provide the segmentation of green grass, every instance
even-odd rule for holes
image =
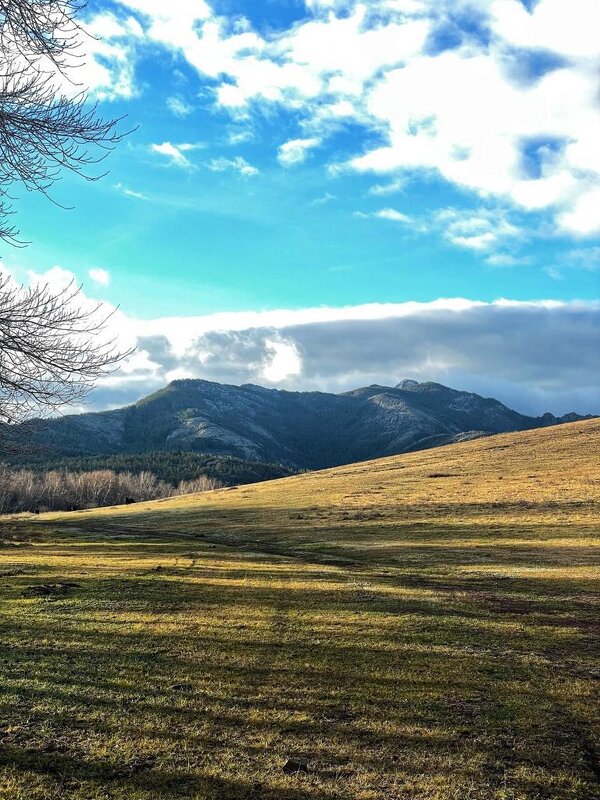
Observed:
[[[600,423],[594,421],[499,437],[231,490],[98,511],[5,518],[0,527],[0,800],[209,800],[593,800],[600,797],[598,750],[598,467]],[[31,596],[31,587],[71,581],[80,585],[47,597]],[[288,756],[306,757],[310,771],[289,776],[282,768]]]

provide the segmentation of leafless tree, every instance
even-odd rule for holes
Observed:
[[[100,178],[96,166],[123,136],[117,129],[119,120],[103,120],[98,114],[96,105],[88,103],[74,76],[81,62],[82,44],[87,33],[77,19],[85,4],[84,0],[0,0],[0,239],[20,245],[17,228],[12,224],[11,188],[18,185],[47,195],[64,170],[74,172],[91,181]],[[109,317],[98,307],[87,306],[78,288],[72,285],[59,292],[46,286],[20,287],[0,273],[0,451],[20,422],[81,400],[96,380],[127,355],[101,336]]]
[[[91,181],[101,177],[95,167],[124,135],[117,131],[119,120],[104,120],[98,113],[97,106],[88,103],[84,90],[65,93],[60,89],[61,84],[75,86],[76,66],[81,65],[82,41],[86,35],[77,18],[86,3],[81,0],[0,0],[0,238],[15,244],[21,244],[18,230],[11,220],[13,213],[10,191],[14,185],[21,185],[30,191],[37,191],[46,195],[64,170],[74,172]]]
[[[129,355],[130,351],[120,352],[106,331],[111,314],[103,311],[102,306],[85,301],[78,287],[72,284],[65,289],[54,290],[42,284],[25,288],[16,284],[9,278],[0,276],[0,425],[0,451],[7,448],[11,433],[17,430],[16,426],[33,417],[43,416],[81,401],[92,387],[96,380],[111,371],[118,363]]]
[[[27,512],[70,510],[123,504],[129,496],[138,501],[144,501],[212,490],[222,486],[219,482],[204,475],[192,481],[183,481],[176,487],[157,479],[153,473],[143,472],[138,474],[126,473],[116,473],[111,470],[100,470],[80,473],[69,471],[34,472],[30,470],[6,467],[0,464],[0,515]]]

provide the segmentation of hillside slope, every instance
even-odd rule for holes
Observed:
[[[514,433],[249,486],[131,506],[0,520],[0,689],[3,699],[0,739],[0,797],[9,800],[403,800],[600,800],[599,645],[600,420]]]
[[[316,392],[288,392],[248,385],[238,387],[199,380],[180,380],[127,408],[93,414],[86,414],[49,421],[43,442],[49,457],[173,450],[229,455],[243,459],[283,464],[294,469],[319,469],[448,443],[485,434],[542,427],[576,419],[577,415],[558,418],[549,414],[534,418],[517,413],[496,400],[430,383],[404,381],[396,387],[370,386],[339,395]]]
[[[147,533],[154,528],[195,532],[227,524],[229,536],[235,527],[274,542],[287,527],[293,531],[295,546],[305,539],[312,542],[315,528],[329,528],[334,522],[335,551],[348,547],[343,532],[346,522],[354,530],[354,522],[367,522],[368,547],[389,528],[424,521],[429,525],[481,523],[489,518],[503,526],[531,518],[538,523],[558,524],[566,516],[584,521],[597,515],[600,490],[598,467],[600,460],[600,420],[589,420],[546,429],[511,433],[240,487],[122,507],[91,510],[74,515],[45,515],[79,525],[83,519],[109,521],[116,517],[119,524],[142,522]],[[319,534],[319,548],[324,541]]]

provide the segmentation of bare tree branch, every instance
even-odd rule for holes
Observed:
[[[97,166],[126,133],[118,132],[117,128],[122,119],[104,119],[98,113],[97,104],[89,104],[84,91],[69,96],[59,91],[57,76],[71,80],[81,58],[81,40],[87,35],[76,18],[86,4],[81,0],[0,0],[0,239],[22,246],[17,227],[12,222],[13,211],[9,192],[13,185],[22,185],[29,191],[37,191],[47,195],[64,170],[78,174],[87,180],[96,180],[104,174]]]
[[[104,173],[99,165],[124,134],[117,131],[119,120],[101,118],[96,105],[88,103],[85,91],[66,93],[58,89],[61,84],[75,86],[74,71],[81,63],[82,44],[87,34],[77,18],[86,0],[0,0],[0,238],[14,245],[25,245],[13,220],[11,189],[18,186],[47,196],[65,170],[95,181]],[[82,401],[97,379],[109,372],[130,353],[118,351],[114,341],[107,341],[104,333],[110,316],[86,301],[77,286],[71,285],[62,291],[54,291],[48,286],[20,287],[0,274],[0,451],[22,445],[14,436],[27,423]]]
[[[6,450],[13,427],[33,418],[51,414],[63,407],[81,402],[99,378],[108,374],[133,351],[119,351],[114,340],[104,336],[114,311],[106,313],[100,304],[85,303],[79,287],[71,284],[62,291],[53,291],[48,285],[38,285],[27,288],[16,285],[7,277],[0,276],[0,421]]]
[[[73,58],[73,51],[76,46],[81,27],[76,20],[76,16],[86,5],[85,1],[75,0],[0,0],[0,48],[5,52],[10,49],[15,49],[25,55],[28,60],[43,56],[51,59],[55,66],[62,68],[69,57]]]

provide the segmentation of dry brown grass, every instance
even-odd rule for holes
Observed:
[[[0,582],[2,662],[0,706],[0,799],[5,800],[168,800],[182,798],[233,800],[591,800],[598,797],[598,555],[600,420],[513,434],[231,490],[97,511],[5,519],[0,530]],[[309,773],[288,776],[282,766],[291,754],[308,759]],[[30,586],[51,585],[49,597],[32,596]],[[56,584],[67,581],[80,586],[62,590]]]

